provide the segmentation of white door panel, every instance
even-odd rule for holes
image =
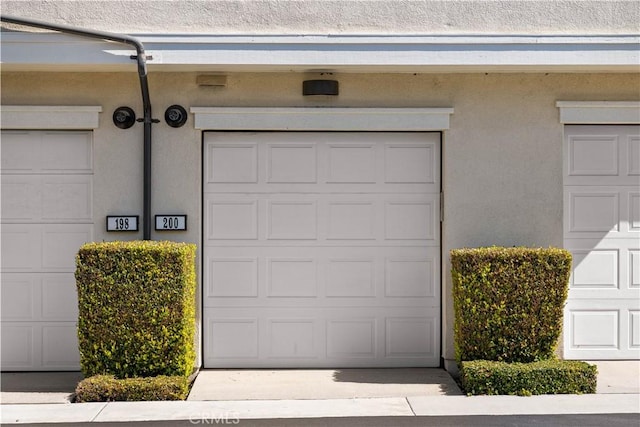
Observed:
[[[203,278],[204,324],[204,358],[206,367],[360,367],[433,366],[439,365],[440,305],[440,134],[358,133],[206,133],[204,139],[204,274]]]

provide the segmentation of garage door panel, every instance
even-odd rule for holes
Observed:
[[[629,327],[630,329],[629,334],[630,340],[629,345],[630,349],[634,350],[640,350],[640,309],[636,310],[629,310]]]
[[[626,153],[627,157],[627,176],[632,177],[636,177],[640,176],[640,136],[634,135],[629,135],[627,141],[628,141]]]
[[[326,182],[334,184],[375,184],[377,181],[376,170],[380,168],[376,165],[376,145],[369,143],[329,143],[327,146],[327,171]]]
[[[205,212],[207,224],[207,239],[212,241],[219,240],[258,240],[258,200],[228,200],[205,200]]]
[[[2,219],[3,223],[16,222],[28,222],[40,220],[41,216],[40,201],[42,197],[39,185],[39,177],[24,175],[2,175],[2,191],[1,198],[2,202],[1,211]]]
[[[439,251],[434,248],[343,248],[326,247],[314,248],[280,247],[273,248],[253,247],[215,247],[208,250],[204,297],[212,301],[206,304],[214,304],[215,299],[225,298],[224,304],[229,304],[229,299],[241,299],[240,304],[251,304],[249,298],[266,297],[270,298],[257,304],[280,304],[282,299],[300,297],[317,299],[322,297],[375,300],[358,302],[366,304],[395,304],[394,299],[428,299],[435,300],[439,299],[438,273],[439,269]],[[327,305],[342,303],[338,301],[326,301]]]
[[[432,142],[428,143],[386,143],[384,147],[385,165],[384,182],[388,184],[398,183],[407,184],[435,184],[437,167],[438,145]]]
[[[572,330],[573,328],[571,347],[578,349],[588,347],[602,349],[619,349],[619,310],[581,310],[575,309],[570,311]]]
[[[38,352],[34,345],[37,341],[34,335],[34,328],[29,324],[3,321],[1,339],[2,343],[1,354],[3,370],[19,369],[30,370],[37,365],[34,357]]]
[[[580,298],[592,298],[597,299],[607,297],[620,298],[627,297],[631,298],[640,297],[640,287],[637,283],[640,266],[640,255],[639,242],[635,239],[573,239],[565,241],[565,248],[571,252],[573,257],[573,269],[570,281],[570,296]]]
[[[209,133],[205,142],[206,161],[205,192],[249,192],[253,193],[268,192],[327,192],[346,191],[359,193],[378,192],[399,192],[408,193],[439,192],[440,158],[439,134],[381,133],[291,133],[261,134],[257,137],[246,134],[231,134]],[[259,144],[255,143],[256,138],[261,139]]]
[[[640,192],[629,191],[628,196],[628,228],[630,233],[636,233],[637,238],[640,238]]]
[[[436,273],[438,269],[437,261],[435,257],[387,257],[385,260],[385,297],[421,298],[435,298],[437,295],[436,287],[437,289]]]
[[[79,175],[77,176],[43,176],[41,185],[42,191],[42,204],[40,217],[49,222],[91,222],[93,217],[92,210],[92,177],[87,175]]]
[[[37,131],[23,132],[10,132],[4,131],[2,139],[2,164],[3,174],[87,174],[92,172],[92,132],[41,132]]]
[[[316,201],[285,201],[267,200],[266,231],[266,240],[317,240],[318,236],[318,207]]]
[[[2,215],[4,223],[79,222],[92,222],[92,177],[85,175],[70,176],[54,175],[7,175],[2,177]]]
[[[267,357],[271,358],[308,359],[317,357],[320,337],[318,322],[314,319],[302,318],[292,318],[288,319],[267,319],[266,322],[268,340],[266,340],[267,352]]]
[[[638,185],[638,177],[640,173],[640,140],[638,126],[571,126],[565,134],[565,185]]]
[[[618,158],[619,136],[616,134],[602,134],[598,135],[588,134],[582,135],[571,135],[568,137],[569,151],[569,176],[588,176],[601,175],[616,176],[619,174],[618,165]]]
[[[2,318],[2,370],[79,370],[79,356],[76,333],[78,309],[74,274],[76,253],[82,244],[93,240],[93,219],[92,132],[22,131],[2,131],[2,272],[1,276]]]
[[[587,288],[591,287],[598,288],[606,288],[619,289],[619,275],[618,271],[620,254],[618,249],[599,249],[597,250],[585,250],[581,251],[577,250],[572,251],[574,263],[576,264],[574,268],[571,283],[571,288]]]
[[[41,270],[42,266],[41,251],[42,237],[41,226],[35,225],[13,224],[3,224],[1,225],[2,235],[1,243],[2,249],[2,270],[5,272],[28,272]]]
[[[569,358],[586,359],[634,359],[638,357],[638,315],[640,311],[640,300],[620,299],[610,299],[600,300],[597,308],[590,300],[569,300],[565,310],[564,325],[565,331],[571,331],[565,337],[565,350]]]
[[[3,322],[2,329],[2,345],[1,354],[3,371],[36,370],[56,371],[73,370],[79,370],[79,357],[76,322]]]
[[[93,158],[91,132],[45,132],[40,149],[42,150],[42,160],[39,168],[45,173],[61,173],[65,174],[82,173],[82,174],[91,173],[93,168],[92,161]]]
[[[630,249],[628,258],[629,264],[628,270],[629,272],[629,287],[632,289],[640,289],[640,249]]]
[[[207,245],[233,244],[242,245],[308,245],[310,241],[320,244],[353,246],[382,245],[406,245],[439,246],[440,234],[440,194],[411,195],[383,194],[376,195],[350,194],[239,194],[235,195],[212,193],[204,195]]]
[[[254,359],[258,358],[258,319],[254,317],[235,317],[221,318],[218,309],[216,312],[205,316],[206,321],[205,350],[205,359],[209,359],[207,365],[216,366],[210,362],[216,361],[218,364],[238,363],[234,360],[250,359]]]
[[[47,225],[42,227],[42,267],[48,271],[74,271],[75,267],[75,255],[80,247],[84,244],[93,240],[93,225],[89,224],[57,224],[55,225]]]
[[[3,272],[0,277],[2,283],[1,294],[1,317],[2,321],[21,320],[29,320],[35,317],[34,303],[37,291],[40,284],[38,275],[14,273],[7,273]]]
[[[327,330],[326,334],[327,340],[327,358],[337,358],[341,360],[361,358],[368,359],[374,359],[376,355],[377,321],[376,317],[355,317],[345,318],[329,318],[326,322]]]
[[[258,183],[258,165],[257,161],[258,145],[255,143],[208,143],[205,149],[205,161],[208,162],[207,167],[206,183],[215,184],[237,184]]]
[[[436,346],[437,322],[435,318],[431,317],[393,317],[391,318],[386,318],[385,331],[386,340],[385,345],[385,356],[388,358],[426,358],[433,359],[437,358],[438,350]]]
[[[303,366],[327,367],[398,366],[423,366],[437,363],[439,350],[437,308],[430,311],[414,307],[405,307],[403,316],[398,316],[388,309],[372,309],[353,307],[346,316],[344,310],[334,308],[316,309],[291,307],[268,309],[264,308],[239,310],[220,308],[209,316],[205,334],[205,362],[207,366],[220,367],[232,364],[239,367],[280,367]]]
[[[576,359],[640,359],[638,315],[640,308],[640,198],[638,173],[640,126],[566,126],[565,131],[564,223],[564,246],[573,254],[573,268],[564,319],[564,357]]]
[[[58,274],[43,274],[41,278],[41,291],[42,295],[41,314],[43,320],[48,321],[76,321],[78,317],[78,310],[77,293],[75,279],[73,273],[62,273]]]
[[[35,173],[39,172],[42,161],[40,148],[42,135],[36,132],[14,131],[3,131],[0,145],[2,156],[2,174],[27,173]]]
[[[76,285],[73,273],[6,273],[1,274],[2,286],[2,311],[1,315],[3,321],[76,321],[78,313]]]
[[[317,183],[317,148],[316,144],[310,143],[290,143],[286,144],[278,143],[266,143],[266,182],[271,184],[290,183],[302,184],[309,183]]]
[[[80,363],[80,355],[78,350],[77,328],[75,323],[52,323],[51,322],[42,326],[42,367],[45,369],[57,370],[72,369],[77,369]],[[69,351],[74,348],[77,351]]]
[[[386,240],[435,240],[437,224],[439,220],[439,215],[437,219],[437,204],[435,199],[429,201],[394,201],[386,202],[385,207],[385,225],[384,236]]]
[[[626,239],[631,238],[640,239],[640,194],[637,186],[597,186],[565,186],[565,201],[564,210],[566,227],[564,234],[566,239],[581,238],[616,238]]]

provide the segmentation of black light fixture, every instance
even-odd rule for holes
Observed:
[[[172,105],[166,109],[165,114],[165,120],[168,125],[172,127],[177,128],[182,126],[186,123],[187,119],[187,113],[185,109],[181,106],[176,104],[177,105]]]
[[[334,80],[307,80],[303,82],[303,96],[314,95],[322,95],[337,96],[339,93],[339,85],[338,81]]]
[[[134,111],[130,107],[122,106],[116,109],[113,114],[113,122],[115,126],[121,129],[128,129],[134,125],[136,120],[136,116]]]

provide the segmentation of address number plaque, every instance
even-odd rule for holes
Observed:
[[[182,231],[187,230],[187,215],[155,215],[155,231]]]
[[[109,232],[134,232],[139,230],[139,216],[135,215],[127,216],[117,216],[106,216],[106,230]]]

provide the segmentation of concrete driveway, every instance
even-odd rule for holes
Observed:
[[[409,369],[282,370],[204,370],[200,372],[194,384],[188,400],[193,401],[236,400],[284,400],[405,397],[461,395],[460,389],[446,371],[439,369],[415,368]],[[4,372],[0,377],[0,400],[2,404],[53,403],[67,403],[82,377],[81,372],[40,372],[20,373]],[[640,361],[593,361],[599,368],[597,394],[640,394]]]

